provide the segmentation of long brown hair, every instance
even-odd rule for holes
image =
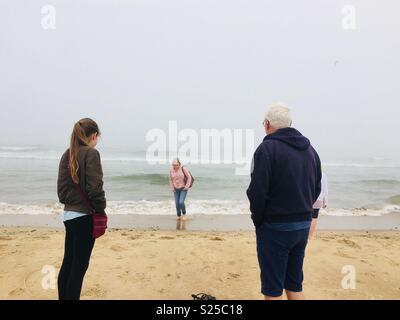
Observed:
[[[79,147],[88,145],[90,136],[97,133],[100,136],[100,131],[98,126],[96,122],[89,118],[84,118],[77,122],[74,126],[71,136],[69,152],[69,163],[70,171],[72,179],[75,183],[79,183],[79,179],[78,175],[79,165],[77,158]]]

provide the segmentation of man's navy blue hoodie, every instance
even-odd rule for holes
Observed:
[[[286,222],[309,221],[312,216],[312,208],[321,191],[321,165],[319,157],[307,138],[294,128],[284,128],[266,136],[254,154],[250,185],[246,192],[250,202],[250,209],[253,222],[257,226],[265,222]]]

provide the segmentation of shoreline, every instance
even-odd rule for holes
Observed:
[[[116,229],[157,230],[176,230],[199,231],[215,231],[219,232],[230,231],[250,231],[255,229],[249,215],[189,215],[186,221],[178,222],[175,215],[151,215],[129,214],[127,215],[109,215],[109,229]],[[358,216],[354,217],[344,216],[331,216],[321,215],[318,220],[318,230],[330,231],[334,230],[347,231],[360,231],[364,230],[385,231],[396,231],[400,230],[400,213],[393,213],[380,216]],[[38,227],[59,229],[64,228],[61,214],[51,215],[5,214],[0,216],[0,227]]]

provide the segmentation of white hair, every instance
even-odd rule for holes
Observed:
[[[173,165],[175,162],[179,164],[179,166],[181,166],[181,162],[179,158],[174,158],[172,162]]]
[[[292,123],[292,119],[291,115],[290,110],[285,104],[281,103],[275,103],[269,107],[265,116],[265,121],[267,121],[270,123],[271,127],[278,129],[290,127]]]

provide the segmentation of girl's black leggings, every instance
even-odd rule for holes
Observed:
[[[65,247],[64,257],[58,278],[58,292],[60,300],[79,300],[81,292],[84,276],[88,267],[91,254],[95,241],[92,237],[92,226],[93,224],[91,215],[85,215],[87,216],[80,217],[70,220],[64,222],[66,230]]]

